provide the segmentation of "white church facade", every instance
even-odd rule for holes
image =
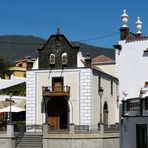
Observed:
[[[48,40],[38,51],[38,61],[36,69],[28,70],[26,76],[27,81],[26,84],[27,93],[26,100],[26,125],[32,125],[48,123],[55,129],[62,129],[69,128],[70,124],[87,126],[92,129],[93,128],[97,129],[101,121],[105,126],[113,125],[119,122],[118,89],[118,79],[113,76],[106,73],[102,70],[91,65],[91,58],[87,56],[86,59],[82,57],[79,51],[79,47],[71,44],[64,35],[59,32],[59,29],[56,34],[50,36]],[[103,88],[103,96],[99,96],[99,88]]]

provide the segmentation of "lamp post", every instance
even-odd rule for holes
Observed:
[[[45,115],[45,123],[47,126],[48,122],[48,110],[47,106],[49,99],[50,98],[47,98],[43,97],[44,101],[44,105],[45,109],[44,107]]]
[[[12,124],[12,112],[11,108],[12,104],[12,96],[18,92],[16,91],[9,91],[8,93],[10,101],[10,106],[9,119],[9,124]]]
[[[100,125],[102,125],[103,124],[102,119],[102,101],[103,91],[104,91],[102,87],[99,87],[99,91],[100,101]]]
[[[11,105],[12,97],[14,93],[11,91],[9,93],[10,102],[10,106],[9,119],[9,124],[12,124],[12,116]]]

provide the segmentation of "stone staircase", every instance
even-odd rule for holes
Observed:
[[[24,135],[17,145],[16,148],[42,148],[42,133],[24,133]]]

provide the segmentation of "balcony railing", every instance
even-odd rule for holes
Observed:
[[[42,87],[43,96],[70,96],[70,87],[68,86],[64,86],[63,88],[59,87],[52,87],[48,86],[50,87]]]

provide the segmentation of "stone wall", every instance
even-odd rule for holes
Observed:
[[[45,136],[43,136],[43,148],[49,148],[47,147],[54,148],[119,148],[119,134],[115,134],[115,133],[113,134],[107,134],[103,136],[102,136],[99,134],[49,134]]]
[[[7,125],[7,131],[0,132],[0,148],[15,148],[15,144],[14,131],[14,126],[12,125]]]

